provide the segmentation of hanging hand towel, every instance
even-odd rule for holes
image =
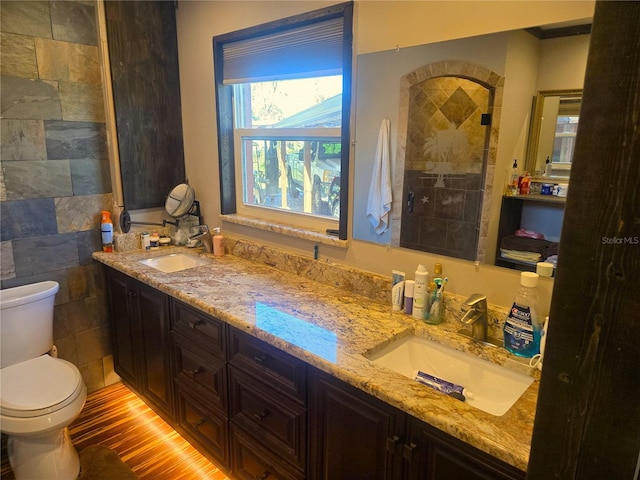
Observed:
[[[390,128],[390,120],[385,118],[380,127],[377,146],[374,161],[372,178],[369,193],[367,207],[367,217],[374,228],[377,234],[383,234],[388,228],[388,216],[391,209],[392,197],[390,166],[389,142]]]

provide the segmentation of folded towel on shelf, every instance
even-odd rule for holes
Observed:
[[[539,253],[522,251],[514,250],[502,249],[501,247],[500,252],[502,258],[528,263],[535,263],[540,261],[542,257]]]
[[[390,166],[390,145],[389,141],[390,127],[390,120],[385,118],[382,121],[379,132],[376,152],[374,160],[372,177],[369,192],[366,214],[376,233],[381,234],[385,232],[388,228],[388,216],[391,209],[392,197]]]
[[[542,257],[547,257],[547,250],[552,243],[552,242],[545,240],[513,235],[509,235],[502,238],[500,248],[502,249],[525,252],[533,252],[537,253]]]

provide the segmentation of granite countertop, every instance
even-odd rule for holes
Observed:
[[[539,383],[539,373],[526,367],[503,349],[482,347],[456,333],[459,326],[450,320],[436,326],[428,325],[400,312],[392,312],[390,305],[348,291],[284,272],[276,268],[232,255],[216,258],[197,249],[187,249],[183,247],[164,247],[155,251],[136,250],[124,253],[93,253],[94,259],[162,291],[273,345],[310,364],[517,468],[526,471],[528,462]],[[378,351],[395,339],[414,333],[515,370],[525,370],[534,377],[534,382],[514,405],[501,417],[486,413],[460,401],[437,392],[393,371],[375,365],[364,356]],[[143,264],[138,260],[179,252],[206,258],[210,264],[172,273],[165,273]]]

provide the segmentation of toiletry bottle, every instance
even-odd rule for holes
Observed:
[[[159,237],[160,239],[158,232],[154,230],[150,236],[150,247],[151,249],[155,249],[159,248]]]
[[[414,288],[415,284],[415,280],[405,280],[404,304],[404,313],[411,315],[413,311]]]
[[[213,255],[216,257],[221,257],[225,255],[224,246],[224,237],[221,233],[220,227],[215,227],[213,230],[214,234],[213,235]]]
[[[518,174],[517,159],[514,159],[512,168],[507,174],[507,185],[505,195],[510,196],[516,196],[518,189]]]
[[[548,155],[546,159],[545,166],[543,176],[549,176],[551,172],[551,167],[550,158]]]
[[[425,319],[426,314],[428,311],[426,308],[426,302],[428,278],[428,271],[423,265],[419,265],[415,272],[414,295],[412,316],[417,319]]]
[[[101,226],[101,230],[102,246],[103,252],[113,252],[113,223],[109,211],[102,211]]]
[[[150,238],[149,233],[145,231],[141,235],[141,240],[142,248],[146,250],[149,250],[150,248]]]
[[[538,320],[537,311],[537,307],[538,295],[537,290],[538,274],[531,272],[521,272],[520,287],[515,297],[513,305],[505,321],[504,328],[504,346],[509,352],[522,357],[530,358],[539,353],[540,348],[541,326]]]

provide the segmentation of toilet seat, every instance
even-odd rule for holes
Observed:
[[[24,418],[30,418],[50,414],[65,407],[74,401],[84,386],[79,370],[72,363],[46,354],[29,360],[0,369],[0,412],[2,416]]]

